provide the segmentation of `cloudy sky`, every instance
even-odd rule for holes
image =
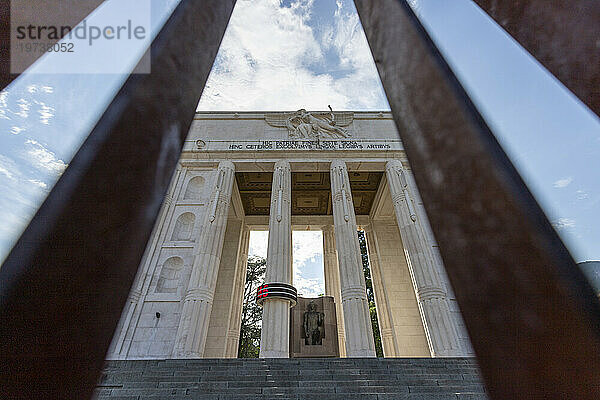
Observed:
[[[347,0],[290,1],[266,0],[239,0],[236,6],[221,46],[216,62],[199,106],[199,110],[295,110],[301,108],[323,110],[329,105],[338,110],[385,110],[389,109],[364,33],[352,2]]]
[[[298,289],[298,294],[307,297],[316,297],[325,292],[324,285],[323,252],[322,231],[293,231],[292,239],[293,245],[293,285]],[[268,231],[252,231],[249,244],[249,256],[258,256],[266,258],[267,254],[268,240]]]
[[[412,5],[515,164],[577,261],[600,258],[600,121],[545,71],[469,0],[411,0]],[[206,89],[198,106],[198,110],[264,110],[325,109],[329,103],[337,110],[386,110],[388,106],[352,2],[348,0],[238,0]],[[141,53],[138,42],[108,58],[104,52],[82,52],[67,60],[59,59],[60,55],[47,55],[31,70],[0,94],[0,260],[4,258],[14,242],[126,77],[126,74],[43,74],[44,66],[80,65],[83,70],[110,62],[112,70],[126,71]],[[315,272],[322,261],[313,246],[308,250],[294,249],[304,264],[296,264],[302,278],[312,285],[323,280]],[[141,0],[109,0],[91,16],[99,23],[112,21]],[[152,32],[156,33],[177,0],[152,0]],[[320,238],[303,238],[304,243],[320,244]]]

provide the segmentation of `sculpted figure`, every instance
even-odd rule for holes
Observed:
[[[311,124],[314,130],[322,132],[334,137],[338,135],[345,138],[350,136],[346,129],[336,126],[335,121],[331,119],[331,121],[318,118],[309,113],[304,109],[302,109],[297,112],[300,117],[304,123]]]
[[[324,323],[324,313],[316,311],[316,305],[313,300],[307,305],[307,310],[304,314],[304,319],[303,323],[304,333],[305,345],[322,345],[322,340],[325,336]]]
[[[334,113],[330,105],[329,112],[308,112],[304,109],[289,113],[265,113],[265,120],[271,127],[287,128],[290,138],[311,139],[328,138],[334,139],[351,137],[351,133],[346,127],[353,123],[354,116],[354,112],[340,112]]]
[[[298,111],[293,115],[286,120],[286,125],[289,131],[295,136],[302,138],[310,138],[314,136],[313,133],[317,132],[311,123],[307,121],[300,115]]]

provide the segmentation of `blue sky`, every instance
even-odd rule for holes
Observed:
[[[413,6],[537,198],[577,261],[600,258],[600,133],[600,121],[469,0],[410,0]],[[235,9],[198,110],[262,110],[325,109],[329,103],[337,110],[386,110],[388,106],[352,2],[347,0],[286,0],[239,0]],[[41,74],[27,73],[0,94],[0,259],[4,258],[12,245],[125,78],[126,74]],[[85,67],[119,62],[123,70],[134,64],[140,48],[133,45],[109,58],[101,52],[84,54],[67,62]],[[111,0],[93,15],[100,22],[110,21],[138,0]],[[154,33],[177,0],[152,0],[152,24]],[[314,254],[295,267],[303,273],[298,278],[319,280],[318,270],[323,264]],[[46,58],[39,63],[60,65],[64,60]],[[316,244],[320,238],[303,238],[306,243]]]

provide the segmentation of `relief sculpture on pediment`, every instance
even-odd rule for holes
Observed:
[[[347,138],[352,135],[346,127],[353,121],[353,113],[349,112],[335,113],[332,111],[328,112],[309,112],[304,109],[301,109],[292,113],[265,114],[265,119],[268,124],[275,127],[287,128],[289,133],[289,138],[307,139],[330,138],[328,139]]]

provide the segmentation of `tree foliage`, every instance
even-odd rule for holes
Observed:
[[[364,231],[358,231],[358,235],[362,262],[367,294],[367,297],[369,304],[370,315],[372,324],[374,338],[376,353],[377,357],[383,357],[383,352],[379,327],[375,303],[375,299],[370,272],[366,240]]]
[[[248,260],[243,303],[241,327],[238,354],[238,358],[258,358],[260,342],[261,330],[262,308],[256,302],[256,292],[258,287],[264,283],[264,278],[266,267],[266,259],[255,256],[250,256]]]

